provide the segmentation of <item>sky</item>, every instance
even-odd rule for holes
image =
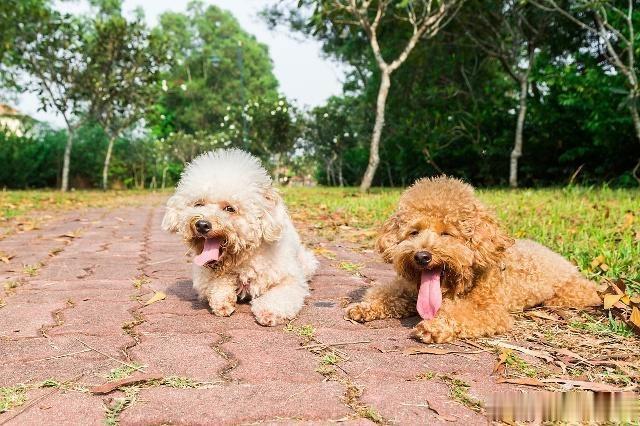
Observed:
[[[345,69],[338,64],[323,57],[319,43],[312,40],[301,40],[299,36],[295,38],[282,29],[270,31],[266,24],[261,21],[257,15],[260,10],[275,0],[205,0],[205,4],[213,4],[232,13],[245,31],[255,35],[258,40],[268,46],[274,65],[274,72],[279,82],[281,92],[301,106],[313,107],[321,104],[329,97],[340,93]],[[159,15],[166,11],[184,12],[189,0],[124,0],[124,11],[128,14],[137,7],[143,8],[149,25],[153,26],[157,23]],[[39,105],[37,97],[32,94],[25,93],[19,96],[17,106],[20,111],[42,121],[46,121],[58,127],[63,127],[63,119],[52,112],[45,113],[38,110]],[[59,10],[74,13],[85,13],[89,11],[89,7],[85,1],[66,1],[57,3]]]

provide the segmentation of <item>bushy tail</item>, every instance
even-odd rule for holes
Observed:
[[[299,253],[299,259],[301,263],[303,270],[304,275],[306,280],[310,280],[313,276],[317,270],[319,263],[315,256],[311,251],[306,248],[302,248]]]

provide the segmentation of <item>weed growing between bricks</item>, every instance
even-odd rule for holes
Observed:
[[[295,320],[288,323],[284,328],[285,332],[297,335],[300,339],[300,345],[304,347],[318,358],[318,366],[315,371],[323,376],[325,381],[334,381],[340,383],[345,389],[343,396],[343,401],[354,413],[356,417],[367,419],[377,424],[389,424],[390,422],[377,412],[375,408],[363,403],[360,399],[363,393],[362,387],[360,387],[351,379],[346,371],[340,367],[340,363],[348,360],[348,356],[345,352],[333,347],[329,345],[325,345],[315,337],[315,330],[312,325],[308,324],[300,326],[294,325]]]

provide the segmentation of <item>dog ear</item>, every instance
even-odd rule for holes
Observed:
[[[375,247],[377,251],[382,257],[385,262],[389,263],[393,263],[392,255],[388,250],[400,242],[399,234],[399,219],[397,213],[394,213],[382,226],[379,231],[379,234],[375,244]]]
[[[287,215],[283,202],[277,191],[273,188],[269,187],[263,194],[265,201],[265,207],[261,222],[261,227],[263,240],[267,242],[273,242],[278,241],[282,233],[284,221],[282,217]]]
[[[507,235],[501,228],[494,214],[485,207],[480,204],[476,205],[475,222],[475,226],[471,240],[475,253],[474,264],[481,268],[497,265],[502,258],[506,249],[510,247],[514,244],[514,240]]]
[[[183,204],[183,198],[176,194],[169,198],[166,205],[165,215],[164,215],[161,226],[163,230],[171,232],[178,232],[180,225],[180,211]]]

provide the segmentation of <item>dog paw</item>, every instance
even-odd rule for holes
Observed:
[[[349,305],[345,309],[346,317],[352,320],[359,322],[367,322],[379,318],[378,313],[372,307],[370,303],[364,302],[360,302],[358,303],[353,303]]]
[[[226,302],[227,303],[223,303],[212,306],[210,306],[212,313],[216,315],[217,316],[227,317],[231,315],[235,310],[235,308],[236,308],[234,303]]]
[[[267,326],[273,326],[284,323],[288,319],[281,315],[275,313],[267,309],[252,309],[256,320],[260,325]]]
[[[444,343],[453,341],[456,337],[456,328],[454,324],[447,320],[441,319],[434,319],[429,321],[424,320],[417,324],[412,333],[413,337],[425,343]]]

